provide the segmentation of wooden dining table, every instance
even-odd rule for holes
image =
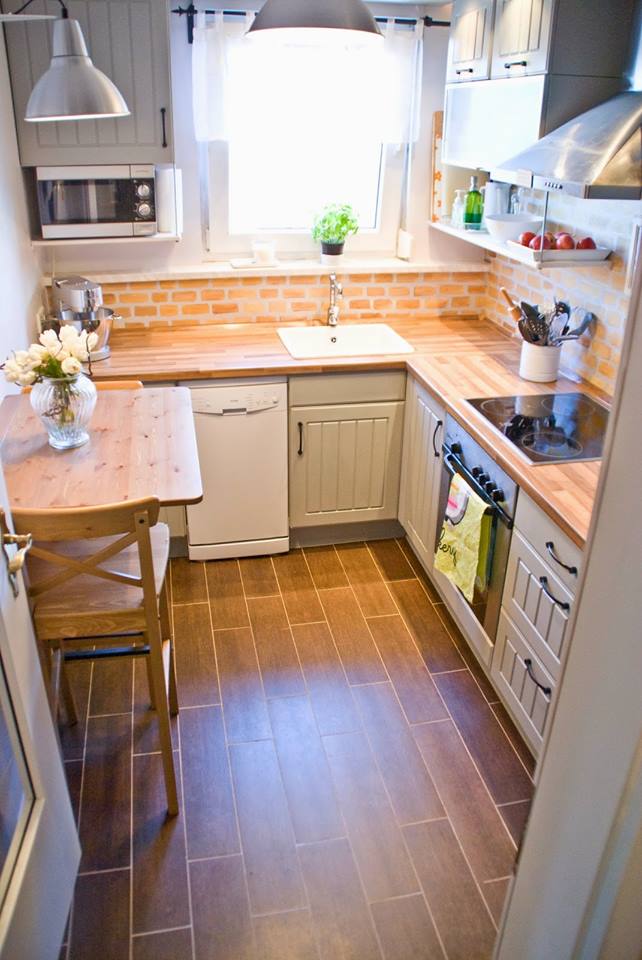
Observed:
[[[89,428],[90,441],[75,449],[60,452],[49,445],[46,431],[31,407],[29,395],[7,396],[0,406],[0,456],[11,507],[37,509],[92,506],[155,496],[163,507],[192,504],[202,501],[203,493],[190,393],[186,387],[159,387],[133,390],[99,391],[95,410]]]

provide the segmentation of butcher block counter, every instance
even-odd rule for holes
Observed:
[[[390,369],[404,369],[424,385],[539,505],[579,546],[585,545],[600,471],[600,462],[571,463],[556,465],[530,465],[465,399],[472,398],[559,392],[582,391],[602,399],[607,399],[591,386],[561,377],[555,384],[535,384],[518,377],[520,344],[493,324],[472,317],[385,321],[412,345],[416,353],[404,356],[295,360],[289,355],[271,324],[249,323],[138,328],[113,331],[111,357],[92,366],[95,379],[141,379],[147,383],[231,377],[250,377]]]

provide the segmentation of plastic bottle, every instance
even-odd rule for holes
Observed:
[[[464,228],[468,230],[480,230],[483,213],[483,200],[482,195],[478,188],[478,180],[477,176],[471,176],[470,188],[466,196],[464,215]]]
[[[462,189],[456,190],[451,212],[451,226],[458,228],[463,228],[464,222],[465,197],[466,191]]]

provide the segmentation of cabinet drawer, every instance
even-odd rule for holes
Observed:
[[[518,499],[515,522],[516,527],[569,591],[575,595],[582,562],[582,552],[536,504],[522,491]]]
[[[360,403],[385,401],[404,400],[406,389],[406,371],[392,371],[340,374],[323,374],[303,375],[290,378],[289,383],[290,406],[302,406],[322,404]]]
[[[499,623],[496,643],[491,668],[491,678],[535,754],[540,750],[554,690],[554,682],[506,613],[502,611]]]
[[[503,597],[503,606],[528,641],[533,650],[551,675],[555,678],[559,677],[560,663],[565,647],[568,634],[568,624],[574,598],[520,534],[514,531],[512,539]]]

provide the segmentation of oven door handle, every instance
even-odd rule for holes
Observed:
[[[446,444],[443,445],[444,455],[444,465],[450,475],[460,474],[487,505],[490,512],[503,522],[509,530],[513,528],[513,519],[499,504],[492,500],[477,481]]]

